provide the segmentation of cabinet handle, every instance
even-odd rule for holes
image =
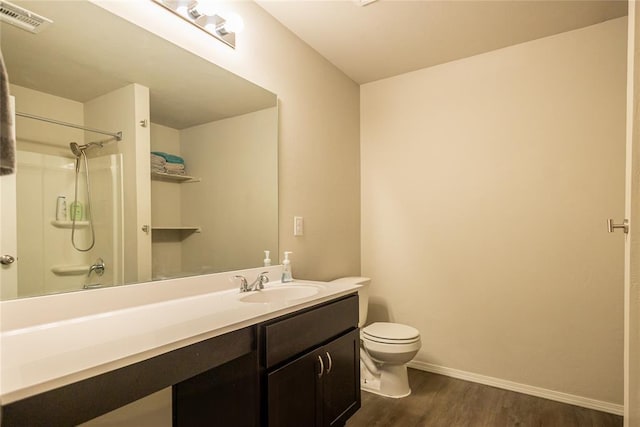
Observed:
[[[319,355],[318,354],[318,359],[320,363],[320,370],[318,374],[318,378],[321,378],[323,374],[324,370],[324,365],[322,357]]]
[[[326,354],[328,362],[328,366],[326,372],[328,374],[329,374],[332,368],[332,359],[329,352],[326,352]]]

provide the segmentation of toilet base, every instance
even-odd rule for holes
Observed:
[[[411,395],[411,390],[408,381],[407,368],[405,364],[401,365],[385,365],[379,368],[379,375],[372,374],[361,361],[361,389],[365,391],[380,395],[386,397],[397,398],[401,398]]]

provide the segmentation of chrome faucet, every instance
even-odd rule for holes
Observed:
[[[87,276],[87,277],[91,277],[91,273],[95,271],[98,276],[102,276],[104,274],[105,270],[105,264],[103,259],[102,258],[98,258],[94,264],[90,266]]]
[[[254,282],[249,285],[247,279],[243,276],[239,274],[233,277],[240,280],[240,292],[247,292],[264,289],[264,284],[268,283],[269,279],[266,272],[261,272],[258,276],[254,281]]]
[[[86,277],[89,278],[94,271],[97,276],[102,276],[105,271],[105,264],[103,258],[97,258],[94,264],[89,267],[88,273]],[[104,285],[100,283],[95,283],[91,284],[87,283],[83,285],[83,289],[94,289],[101,288],[107,286],[111,285]]]

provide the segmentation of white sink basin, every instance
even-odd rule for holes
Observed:
[[[250,292],[240,296],[239,300],[243,302],[254,303],[268,303],[290,301],[310,297],[317,294],[319,291],[319,287],[302,285],[280,286],[269,287],[259,291]]]

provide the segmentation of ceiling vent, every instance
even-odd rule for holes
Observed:
[[[34,33],[39,33],[54,21],[27,10],[23,8],[8,2],[0,0],[0,21],[6,22],[24,30]]]

